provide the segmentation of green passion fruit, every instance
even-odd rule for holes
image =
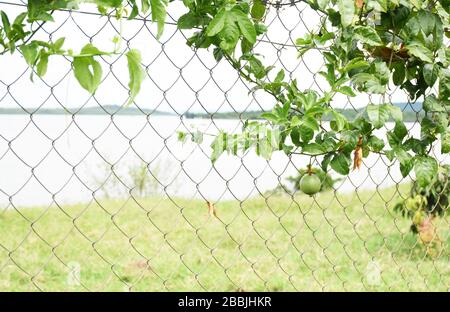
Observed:
[[[319,177],[317,175],[313,174],[305,174],[300,181],[300,190],[304,193],[309,195],[313,195],[317,193],[321,190],[321,181]]]

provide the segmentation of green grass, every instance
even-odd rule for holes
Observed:
[[[406,193],[407,187],[403,185],[400,190],[392,189],[345,194],[323,193],[314,199],[306,196],[279,196],[253,199],[242,202],[230,201],[215,204],[219,220],[209,215],[205,202],[198,200],[148,198],[140,200],[102,201],[60,207],[11,209],[0,213],[0,291],[81,291],[85,290],[102,291],[199,291],[203,290],[218,291],[336,291],[340,290],[371,291],[398,291],[403,290],[426,291],[447,291],[450,284],[448,219],[439,219],[438,224],[444,247],[439,256],[433,259],[426,256],[424,248],[409,231],[410,221],[394,213],[392,209],[401,192]],[[367,268],[373,259],[379,264],[382,271],[380,285],[371,285],[367,279]],[[81,285],[72,285],[67,282],[69,269],[72,263],[79,263],[81,271]]]

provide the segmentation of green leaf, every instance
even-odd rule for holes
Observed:
[[[100,84],[102,77],[103,72],[100,63],[95,60],[93,56],[75,56],[73,62],[73,68],[75,76],[77,79],[79,84],[90,93],[93,94]],[[88,44],[82,49],[80,54],[89,54],[96,48],[89,44]]]
[[[311,143],[304,146],[303,145],[302,151],[303,153],[311,155],[318,155],[322,154],[326,152],[326,149],[321,145],[317,143]]]
[[[92,2],[98,5],[100,5],[104,7],[113,8],[117,8],[122,4],[122,0],[89,0]],[[82,2],[80,1],[65,1],[68,2],[72,2],[72,6],[78,2]],[[66,8],[70,8],[74,9],[74,7],[68,7]],[[88,0],[87,2],[89,2]]]
[[[219,36],[221,40],[220,45],[221,48],[226,51],[229,51],[234,49],[239,40],[240,32],[239,28],[235,22],[233,15],[228,13],[224,15],[225,20],[223,28],[220,32]],[[264,68],[263,67],[260,61],[254,57],[250,60],[251,64],[251,68],[258,64],[258,67]],[[261,75],[264,76],[265,72]]]
[[[291,130],[290,136],[292,143],[296,146],[300,146],[301,144],[300,137],[300,133],[298,128],[295,128]]]
[[[383,43],[380,37],[374,28],[370,26],[358,26],[354,28],[354,39],[356,39],[360,41],[365,44],[367,44],[373,46],[378,46],[383,44]]]
[[[157,22],[157,27],[158,29],[157,34],[157,38],[158,40],[161,36],[163,32],[165,23],[166,16],[166,12],[167,0],[150,0],[152,20]]]
[[[177,138],[179,142],[184,143],[186,142],[187,138],[187,134],[186,132],[178,131],[177,132]]]
[[[236,44],[239,39],[239,32],[238,28],[235,23],[226,23],[225,27],[223,32],[221,33],[223,40],[220,45],[222,49],[229,50],[234,48]],[[261,61],[252,54],[248,59],[248,66],[245,68],[251,73],[258,79],[261,79],[267,76],[268,68],[264,67]],[[227,33],[224,36],[222,33]]]
[[[22,12],[24,13],[18,14],[13,23],[13,25],[22,25],[24,21],[27,16],[27,12]]]
[[[352,88],[348,86],[343,86],[336,90],[336,91],[343,94],[351,97],[355,97],[356,95]]]
[[[396,123],[401,123],[403,120],[403,113],[401,109],[397,106],[389,104],[386,104],[389,110],[392,117]]]
[[[448,127],[446,131],[446,132],[442,134],[441,135],[441,153],[444,154],[450,153],[450,130]]]
[[[226,150],[227,134],[221,131],[216,137],[212,143],[211,142],[211,147],[213,151],[211,155],[211,162],[214,164],[224,151]]]
[[[397,63],[396,62],[393,66],[393,81],[396,86],[401,86],[403,83],[406,77],[406,73],[405,64],[401,62]]]
[[[315,118],[311,116],[304,116],[301,120],[301,125],[306,127],[314,131],[318,131],[319,129],[319,124],[316,118]]]
[[[437,80],[439,72],[439,67],[435,65],[431,64],[425,64],[423,68],[423,75],[424,79],[428,86],[433,87]]]
[[[331,0],[317,0],[317,5],[318,3],[319,8],[324,9],[327,7],[330,1]]]
[[[141,0],[141,7],[142,13],[146,14],[150,8],[150,0]]]
[[[29,0],[27,4],[28,18],[29,21],[31,22],[39,20],[42,21],[54,21],[53,17],[47,12],[45,11],[49,11],[54,8],[53,5],[49,4],[54,1],[51,1],[33,0]],[[58,1],[61,2],[63,1]]]
[[[423,10],[418,10],[417,14],[410,14],[411,17],[403,28],[402,30],[402,34],[414,42],[421,43],[428,48],[432,50],[438,49],[442,46],[443,28],[443,23],[441,18],[431,10],[427,9],[425,10],[421,9]]]
[[[257,151],[264,159],[268,160],[271,158],[273,151],[272,145],[268,137],[264,136],[264,137],[260,139],[257,143]]]
[[[370,1],[365,1],[367,4],[367,8],[368,10],[372,10],[376,12],[386,12],[388,7],[387,2],[387,0],[368,0]],[[398,0],[394,0],[392,2],[396,1]]]
[[[409,53],[423,61],[430,63],[433,63],[433,52],[423,45],[424,44],[414,42],[407,45],[406,44],[406,48],[409,52]]]
[[[4,30],[7,35],[7,37],[11,30],[11,27],[10,22],[8,17],[4,11],[0,11],[1,18]]]
[[[274,80],[274,82],[282,82],[284,80],[285,76],[285,72],[282,68],[277,74]]]
[[[216,48],[213,51],[213,55],[215,60],[217,61],[215,62],[219,62],[224,56],[224,51],[220,48]]]
[[[128,15],[128,20],[132,20],[137,17],[137,16],[139,13],[139,8],[136,2],[136,0],[129,0],[130,4],[132,7],[132,9],[129,16]]]
[[[350,171],[351,159],[350,157],[342,153],[335,155],[331,161],[330,165],[333,170],[342,175],[348,175]]]
[[[414,138],[409,138],[409,139],[405,141],[403,145],[405,149],[411,149],[414,153],[418,154],[422,154],[426,153],[427,148],[427,144],[424,142],[418,139]]]
[[[238,25],[241,32],[245,39],[246,38],[253,45],[256,41],[256,31],[254,26],[250,18],[237,7],[235,7],[229,12],[234,15],[233,16]]]
[[[368,144],[374,152],[378,152],[380,151],[384,148],[385,144],[385,142],[381,139],[375,136],[371,136],[368,141]]]
[[[377,77],[381,84],[385,85],[388,84],[391,76],[391,73],[389,68],[385,62],[374,62],[372,66],[371,70],[373,74]]]
[[[426,97],[424,102],[423,103],[423,108],[425,111],[426,112],[446,112],[446,108],[444,107],[443,103],[438,100],[435,96],[436,95],[431,95]]]
[[[347,72],[355,70],[361,70],[366,69],[371,66],[370,65],[367,61],[361,58],[354,58],[356,59],[352,59],[342,70],[343,72]]]
[[[76,57],[89,57],[101,55],[109,55],[110,53],[102,51],[97,48],[91,44],[86,44],[88,45],[84,46],[79,55],[76,55]]]
[[[47,72],[49,55],[43,51],[40,52],[39,61],[36,66],[36,72],[39,77],[43,77],[46,73]]]
[[[413,159],[408,160],[410,161],[406,161],[402,163],[400,163],[400,169],[401,173],[404,178],[407,177],[413,168],[414,167],[414,163]]]
[[[337,0],[338,8],[339,8],[339,12],[341,16],[341,23],[343,27],[347,27],[351,25],[353,21],[355,14],[355,0]]]
[[[316,92],[309,90],[304,93],[300,93],[298,94],[298,98],[300,101],[305,110],[308,110],[314,106],[318,105],[317,104],[317,101],[318,95]]]
[[[441,69],[439,75],[439,97],[442,99],[447,99],[447,101],[450,97],[450,70],[448,69]]]
[[[201,17],[198,16],[193,14],[193,13],[190,12],[183,15],[178,19],[177,23],[177,27],[180,29],[191,29],[195,27],[201,23],[202,21]]]
[[[300,120],[299,116],[296,115],[292,117],[290,127],[296,127],[300,125],[301,125],[301,118]]]
[[[379,129],[379,128],[383,127],[385,123],[389,120],[390,112],[389,107],[385,104],[377,105],[369,104],[366,109],[369,119],[375,128]]]
[[[278,116],[275,114],[271,112],[265,112],[261,114],[261,117],[271,122],[276,123],[278,122]]]
[[[430,118],[432,116],[425,116],[421,121],[420,123],[421,127],[421,133],[420,131],[421,139],[424,140],[430,139],[434,141],[435,139],[436,126],[437,126],[435,122]]]
[[[339,131],[343,130],[346,126],[347,124],[347,120],[344,115],[338,112],[333,110],[332,112],[333,118],[332,123],[334,120],[334,124],[337,126],[333,130]]]
[[[345,131],[341,133],[341,140],[344,145],[342,147],[344,151],[350,152],[354,150],[357,146],[360,134],[356,131]]]
[[[146,74],[145,70],[141,67],[141,55],[139,51],[135,49],[131,49],[126,55],[128,61],[129,79],[129,84],[128,84],[130,91],[130,98],[127,104],[128,105],[132,103],[139,92],[141,87],[142,82],[144,79]]]
[[[401,164],[405,164],[409,162],[411,162],[412,156],[406,151],[402,148],[400,147],[396,147],[393,149],[395,154],[396,155],[398,160]]]
[[[209,24],[206,32],[208,36],[214,36],[220,32],[221,32],[224,27],[226,19],[226,17],[228,12],[223,8],[219,10],[219,11],[214,17]]]
[[[331,154],[327,154],[324,156],[320,166],[321,166],[322,170],[326,172],[328,171],[328,166],[331,160],[331,157],[334,156],[330,153]]]
[[[431,183],[437,175],[438,171],[438,165],[437,160],[433,158],[428,156],[416,156],[415,159],[414,171],[415,171],[417,181],[420,187],[426,188],[431,186]]]
[[[393,160],[394,162],[395,154],[393,150],[387,150],[386,152],[385,150],[385,155],[388,159],[388,160],[392,162]]]
[[[26,45],[22,45],[20,48],[21,51],[26,61],[29,66],[34,66],[36,62],[38,55],[38,48],[37,44],[33,42],[33,43]]]
[[[319,116],[320,116],[325,112],[325,108],[319,105],[313,105],[313,106],[306,110],[305,115],[310,116],[315,118],[319,118]]]
[[[450,0],[440,0],[442,6],[446,11],[446,12],[450,14]]]
[[[380,94],[384,94],[386,91],[386,83],[382,82],[379,76],[372,74],[364,72],[362,72],[357,74],[352,77],[352,81],[357,85],[358,85],[359,89],[368,93]]]
[[[64,52],[62,50],[62,48],[63,44],[64,46],[65,38],[63,37],[58,39],[52,44],[52,46],[51,47],[53,52],[56,53]]]
[[[406,127],[404,123],[400,122],[396,122],[394,129],[394,133],[400,143],[401,143],[408,133],[408,129]]]
[[[192,134],[191,141],[198,144],[202,144],[203,142],[204,136],[203,138],[203,133],[197,130],[193,133]]]
[[[303,126],[299,127],[299,132],[301,140],[305,143],[307,143],[313,139],[314,135],[314,130],[311,129],[307,127]]]
[[[441,113],[435,113],[434,116],[433,116],[436,127],[436,132],[442,134],[440,133],[445,133],[447,128],[449,125],[450,119],[449,121],[449,116],[447,112],[443,112]]]

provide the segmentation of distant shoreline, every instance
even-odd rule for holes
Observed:
[[[173,112],[168,112],[151,109],[140,109],[133,107],[124,108],[117,105],[104,105],[106,106],[89,107],[78,109],[65,110],[64,108],[31,108],[27,109],[17,108],[0,108],[0,115],[86,115],[98,116],[102,115],[141,116],[145,115],[152,116],[183,117],[187,119],[226,119],[233,120],[240,119],[245,120],[249,119],[256,120],[260,120],[263,111],[229,112],[204,113],[194,112],[189,112],[179,115]],[[405,122],[414,122],[420,119],[424,115],[421,111],[422,103],[416,103],[412,106],[406,103],[395,103],[394,105],[401,108],[403,112]],[[346,117],[351,120],[355,118],[358,114],[362,113],[363,107],[356,109],[337,109]],[[325,117],[323,121],[330,121],[331,117]]]
[[[26,109],[18,108],[0,108],[0,114],[5,115],[31,115],[29,114],[38,115],[106,115],[144,115],[167,116],[178,116],[174,113],[166,112],[156,110],[148,109],[140,109],[132,107],[128,108],[124,108],[119,106],[113,105],[105,105],[107,106],[90,107],[75,109],[53,108],[30,108]]]

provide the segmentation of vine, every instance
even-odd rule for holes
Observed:
[[[273,110],[262,115],[266,122],[246,121],[242,133],[233,135],[221,132],[214,139],[211,160],[215,161],[225,152],[236,154],[254,147],[258,155],[269,158],[276,149],[289,154],[299,154],[322,158],[321,167],[326,172],[329,166],[340,175],[348,175],[352,166],[355,170],[361,166],[362,159],[372,153],[380,153],[392,160],[399,159],[401,173],[405,177],[414,169],[419,187],[430,187],[439,167],[435,158],[429,155],[433,144],[440,139],[442,154],[450,153],[450,49],[446,38],[450,37],[450,0],[299,0],[322,15],[320,29],[296,41],[300,58],[310,49],[318,49],[325,58],[326,71],[319,73],[327,80],[328,88],[320,93],[312,89],[302,89],[296,79],[288,80],[282,69],[273,75],[273,67],[264,65],[261,56],[254,53],[253,48],[258,38],[267,31],[264,19],[271,4],[262,0],[182,0],[188,12],[179,18],[177,24],[179,29],[195,31],[186,43],[196,49],[211,49],[216,61],[226,60],[238,71],[241,77],[253,85],[252,91],[261,90],[273,96],[276,103]],[[64,37],[52,42],[33,40],[32,25],[53,22],[52,13],[56,10],[72,10],[85,3],[94,3],[102,14],[131,19],[140,14],[147,15],[150,11],[150,18],[158,25],[157,38],[162,35],[166,16],[167,0],[124,1],[120,0],[78,0],[74,1],[52,0],[40,1],[32,0],[27,3],[27,10],[12,21],[5,13],[1,12],[2,25],[0,29],[0,54],[20,50],[28,64],[39,77],[45,76],[50,56],[65,56],[71,58],[75,76],[82,87],[91,93],[95,93],[102,79],[102,68],[96,57],[119,53],[119,51],[105,52],[88,43],[77,54],[70,49],[64,49]],[[338,93],[353,98],[359,93],[382,95],[383,100],[391,85],[405,90],[413,101],[423,98],[424,117],[420,120],[421,138],[411,137],[404,123],[402,110],[385,101],[376,104],[370,103],[354,120],[349,120],[338,110],[332,107],[331,102]],[[130,104],[135,99],[145,75],[139,51],[133,49],[126,54],[129,66]],[[387,132],[387,144],[373,132],[383,127],[390,119],[396,123],[394,129]],[[189,136],[196,142],[202,141],[202,133],[179,133],[180,140],[184,140]],[[328,128],[324,121],[332,118]]]
[[[321,93],[311,89],[301,90],[296,80],[286,81],[283,69],[268,83],[269,73],[273,68],[264,66],[260,57],[251,53],[256,37],[266,31],[262,23],[267,7],[263,1],[255,0],[250,7],[249,2],[213,1],[187,1],[190,11],[179,20],[179,28],[201,28],[187,42],[199,49],[214,46],[214,55],[217,60],[225,58],[239,71],[242,77],[255,85],[254,90],[262,89],[275,97],[277,103],[273,111],[261,115],[270,123],[245,122],[243,135],[219,134],[213,143],[213,162],[225,151],[233,154],[254,147],[259,155],[269,159],[274,150],[282,150],[287,154],[300,154],[313,157],[324,156],[321,165],[324,172],[330,167],[339,174],[348,175],[353,162],[354,170],[361,166],[363,157],[367,157],[370,153],[380,153],[392,160],[396,157],[400,163],[401,174],[405,177],[414,169],[418,184],[427,188],[438,171],[438,163],[429,153],[433,144],[440,138],[442,154],[450,152],[449,110],[450,106],[450,49],[445,44],[444,36],[450,37],[449,24],[450,1],[331,0],[301,1],[322,14],[322,25],[318,31],[297,40],[300,57],[310,49],[319,49],[325,58],[327,71],[320,73],[329,84],[329,89]],[[421,139],[410,136],[404,123],[402,110],[388,103],[370,104],[353,120],[349,120],[330,104],[337,93],[352,97],[360,93],[385,95],[391,84],[404,89],[414,101],[427,95],[422,106],[426,116],[421,120]],[[373,132],[383,127],[388,120],[395,121],[395,128],[387,133],[388,146]],[[330,129],[326,129],[322,120],[331,115]],[[213,17],[210,21],[202,18],[204,11]],[[374,22],[374,16],[378,16],[379,20]],[[240,44],[240,54],[236,51]]]

